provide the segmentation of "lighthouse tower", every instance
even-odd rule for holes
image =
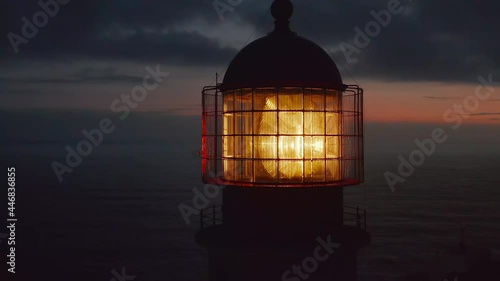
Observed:
[[[244,47],[232,61],[221,84],[203,88],[203,182],[223,186],[223,205],[202,211],[200,221],[201,228],[196,236],[197,242],[208,249],[211,281],[331,280],[356,281],[356,256],[359,249],[370,242],[370,236],[366,229],[366,212],[356,207],[343,206],[343,188],[363,182],[363,90],[358,86],[344,84],[336,64],[321,47],[291,31],[288,23],[295,9],[289,0],[275,0],[270,9],[276,22],[274,31]]]

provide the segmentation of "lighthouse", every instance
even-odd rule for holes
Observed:
[[[360,184],[364,179],[363,128],[363,91],[358,85],[345,85],[336,64],[324,50],[313,42],[298,35],[289,28],[294,9],[290,0],[275,0],[270,11],[275,19],[275,29],[266,36],[249,44],[236,55],[228,67],[222,83],[203,88],[202,169],[204,183],[223,185],[223,204],[202,211],[200,215],[200,229],[196,236],[197,242],[208,249],[210,281],[332,280],[354,281],[357,274],[356,258],[358,250],[371,242],[366,227],[367,212],[357,207],[343,206],[343,188]]]

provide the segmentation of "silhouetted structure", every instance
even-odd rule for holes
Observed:
[[[289,27],[289,20],[293,13],[293,4],[287,0],[276,0],[271,8],[277,26],[272,33],[248,45],[233,59],[221,84],[203,90],[203,182],[227,186],[223,190],[223,207],[217,207],[201,212],[201,229],[196,237],[198,242],[208,248],[210,263],[210,280],[218,281],[271,280],[356,280],[356,254],[359,249],[370,242],[370,236],[366,231],[366,213],[358,208],[346,208],[343,203],[343,186],[359,184],[363,181],[363,112],[362,89],[354,85],[344,85],[340,74],[334,62],[322,48],[292,32]]]

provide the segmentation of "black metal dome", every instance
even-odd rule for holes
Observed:
[[[321,47],[309,40],[299,36],[290,31],[288,20],[293,12],[293,4],[288,0],[276,0],[271,9],[276,21],[276,28],[272,33],[251,43],[240,51],[232,61],[227,70],[221,88],[223,90],[242,88],[287,86],[296,87],[315,87],[345,90],[339,70],[331,58]]]

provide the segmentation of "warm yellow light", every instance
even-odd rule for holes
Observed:
[[[286,112],[279,112],[278,125],[280,133],[288,136],[279,136],[276,148],[276,143],[261,145],[257,148],[258,154],[264,158],[273,158],[274,152],[278,148],[278,159],[282,160],[279,166],[279,174],[281,178],[301,181],[304,175],[304,160],[311,159],[315,156],[320,158],[325,157],[324,148],[324,138],[319,137],[314,138],[304,136],[304,127],[309,126],[309,131],[318,132],[324,131],[324,112]],[[268,127],[277,125],[274,121],[276,112],[271,110],[276,110],[276,96],[267,99],[260,117],[258,114],[256,121],[261,123],[256,127],[266,131]],[[302,107],[302,97],[289,96],[280,96],[280,103],[286,104],[290,108],[298,108]],[[266,162],[265,169],[272,177],[278,176],[273,163]],[[308,115],[308,122],[306,125],[304,118],[305,113]],[[316,119],[321,120],[320,122],[311,122]],[[321,168],[317,165],[314,170]],[[316,173],[322,171],[312,171]],[[259,130],[255,133],[259,134]]]
[[[338,98],[333,92],[327,97],[324,90],[312,91],[306,94],[300,88],[277,94],[270,90],[259,93],[252,97],[252,92],[225,96],[224,101],[223,148],[224,170],[224,177],[228,180],[256,182],[265,182],[298,183],[334,181],[340,180],[339,117],[339,112],[334,110],[338,107]],[[250,109],[246,113],[244,108]]]

